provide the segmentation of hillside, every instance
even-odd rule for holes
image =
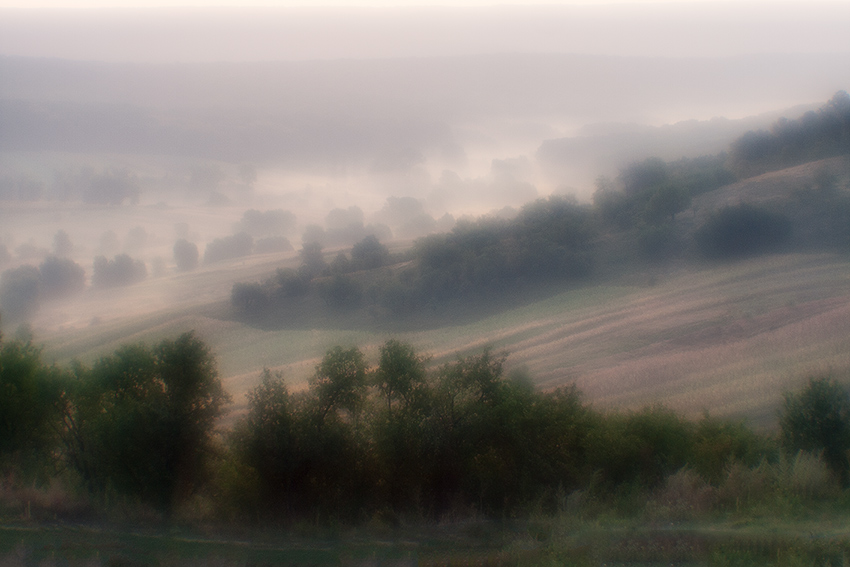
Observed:
[[[47,357],[63,364],[75,356],[88,361],[128,341],[150,342],[194,328],[213,349],[226,387],[241,404],[245,392],[256,384],[263,366],[282,370],[291,385],[304,384],[321,356],[333,345],[358,345],[374,360],[379,345],[391,335],[409,342],[432,356],[433,364],[443,363],[459,352],[472,352],[488,344],[509,351],[511,368],[525,370],[543,389],[576,382],[590,400],[606,406],[637,407],[652,403],[664,403],[693,415],[705,410],[717,415],[749,416],[761,425],[771,425],[782,390],[793,387],[808,374],[829,369],[850,370],[850,265],[842,256],[790,254],[739,262],[721,269],[709,266],[693,272],[648,275],[603,285],[572,289],[476,321],[417,332],[346,331],[326,328],[265,331],[221,319],[221,309],[215,303],[181,309],[168,309],[124,319],[107,325],[53,332],[43,337]]]
[[[807,164],[741,181],[698,195],[676,219],[676,231],[683,242],[721,207],[745,202],[790,216],[794,226],[794,243],[785,253],[721,263],[685,261],[639,264],[628,270],[602,272],[589,280],[552,281],[519,292],[485,296],[477,301],[458,300],[435,311],[418,311],[398,325],[362,307],[355,315],[325,311],[316,318],[292,317],[273,327],[250,326],[235,315],[228,299],[233,281],[258,280],[282,266],[296,266],[294,254],[263,255],[206,266],[198,272],[168,276],[123,290],[88,295],[68,310],[66,326],[42,334],[48,359],[64,364],[76,357],[88,362],[128,341],[152,342],[193,328],[213,349],[227,388],[240,406],[245,392],[256,384],[263,367],[281,370],[294,388],[304,384],[325,351],[334,345],[358,345],[374,364],[378,346],[391,336],[408,341],[438,364],[488,345],[510,352],[509,365],[546,389],[575,382],[591,401],[605,406],[634,407],[660,402],[695,416],[704,410],[716,415],[748,417],[761,426],[772,426],[781,393],[814,372],[850,370],[850,265],[845,254],[823,251],[836,248],[818,240],[831,195],[843,195],[850,178],[850,160],[842,157]],[[95,306],[108,315],[90,325],[85,316]],[[302,311],[311,309],[309,301],[299,301]]]

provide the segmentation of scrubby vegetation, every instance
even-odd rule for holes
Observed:
[[[769,131],[761,130],[749,132],[734,142],[731,149],[731,165],[742,176],[750,176],[807,162],[839,155],[846,155],[850,150],[850,96],[844,91],[839,91],[820,110],[808,112],[798,119],[790,120],[783,118],[774,123]]]
[[[229,398],[218,379],[214,358],[207,347],[191,333],[152,346],[127,344],[89,367],[78,363],[67,369],[46,365],[32,342],[4,341],[0,353],[2,452],[4,481],[3,508],[15,515],[15,491],[64,490],[67,507],[27,508],[27,515],[64,514],[70,519],[108,514],[117,506],[137,519],[182,517],[214,522],[273,522],[364,523],[374,519],[393,524],[468,517],[522,518],[611,513],[624,517],[713,519],[790,512],[836,501],[847,488],[850,396],[835,378],[814,378],[798,392],[788,393],[779,417],[779,436],[755,432],[744,423],[713,418],[688,419],[660,405],[629,412],[600,411],[587,403],[575,387],[537,391],[523,373],[505,373],[506,354],[487,349],[435,367],[409,344],[390,339],[381,348],[375,367],[357,347],[332,347],[318,364],[307,390],[291,392],[280,372],[264,371],[259,385],[248,394],[247,411],[225,429],[219,429]]]

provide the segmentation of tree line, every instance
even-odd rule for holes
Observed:
[[[666,162],[654,157],[625,165],[616,178],[599,177],[591,205],[583,205],[570,198],[553,196],[526,204],[511,218],[487,217],[457,222],[452,230],[418,238],[408,252],[392,255],[375,234],[367,235],[348,251],[339,251],[330,262],[324,257],[322,239],[305,237],[299,270],[282,269],[263,282],[243,282],[233,285],[231,302],[240,318],[266,324],[287,316],[287,309],[310,295],[319,299],[334,312],[366,308],[372,317],[391,318],[432,310],[479,297],[522,293],[529,286],[544,282],[576,282],[591,276],[677,259],[692,261],[733,259],[784,250],[793,244],[835,251],[850,250],[850,199],[840,187],[838,178],[824,169],[816,175],[813,187],[800,187],[784,205],[768,206],[744,202],[715,210],[693,231],[683,230],[680,215],[691,207],[693,198],[765,169],[784,167],[811,160],[850,152],[850,96],[841,90],[823,107],[796,120],[780,120],[770,132],[750,132],[733,142],[729,153]]]
[[[282,374],[265,369],[257,386],[247,394],[247,408],[225,429],[221,421],[231,401],[220,382],[212,352],[192,332],[152,345],[125,345],[89,366],[74,362],[69,369],[43,363],[39,349],[28,341],[4,340],[0,346],[0,463],[7,489],[60,484],[101,511],[119,506],[150,510],[166,518],[201,501],[218,521],[260,521],[363,522],[378,516],[391,523],[408,519],[437,519],[449,514],[518,517],[537,511],[557,511],[569,493],[600,498],[656,490],[685,473],[723,494],[740,489],[741,479],[762,475],[766,468],[807,451],[837,489],[848,485],[850,434],[850,400],[846,388],[830,377],[812,378],[799,392],[787,393],[779,417],[779,436],[759,434],[742,422],[709,417],[693,420],[658,405],[634,411],[604,413],[586,402],[575,385],[540,392],[522,372],[506,372],[506,354],[488,349],[436,366],[407,343],[392,339],[381,345],[374,367],[357,347],[333,347],[316,366],[306,389],[291,392]]]

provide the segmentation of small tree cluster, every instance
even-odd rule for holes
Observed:
[[[0,280],[0,303],[7,321],[12,322],[19,322],[28,320],[37,312],[42,300],[65,298],[81,292],[85,288],[86,278],[84,269],[70,259],[56,256],[48,256],[38,267],[27,265],[4,271]]]
[[[92,279],[92,285],[96,287],[114,287],[127,286],[144,280],[147,276],[147,269],[143,261],[131,258],[128,254],[120,254],[110,260],[103,256],[98,256],[94,259]]]

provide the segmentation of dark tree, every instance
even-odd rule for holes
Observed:
[[[301,265],[299,270],[309,279],[313,278],[324,273],[327,269],[328,265],[325,261],[322,252],[322,245],[316,242],[305,242],[300,252]]]
[[[16,341],[4,342],[0,348],[0,470],[5,474],[23,473],[28,478],[46,469],[52,456],[56,441],[55,434],[60,422],[59,404],[62,391],[58,375],[59,371],[42,363],[40,351],[31,342]]]
[[[391,416],[395,407],[398,411],[412,410],[422,405],[426,387],[426,359],[418,354],[410,344],[393,339],[388,341],[381,347],[379,364],[373,375],[373,381],[385,400],[387,413]]]
[[[839,384],[831,377],[810,378],[807,385],[798,393],[786,393],[780,415],[781,440],[785,449],[792,453],[797,451],[822,452],[824,461],[836,475],[844,486],[848,484],[850,468],[848,453],[850,449],[850,397],[845,387]]]
[[[69,464],[77,471],[90,490],[100,495],[109,489],[150,504],[167,513],[204,481],[208,460],[211,455],[214,426],[230,397],[223,390],[211,352],[193,333],[185,333],[175,340],[166,340],[151,348],[141,345],[120,347],[113,355],[102,358],[90,369],[77,365],[77,380],[66,409],[66,426],[64,437]]]
[[[339,310],[353,309],[359,306],[363,298],[363,292],[361,284],[348,275],[340,274],[336,274],[327,280],[319,282],[318,287],[319,294],[329,307]]]
[[[321,362],[316,368],[314,376],[310,380],[311,389],[315,393],[320,422],[325,422],[330,416],[339,417],[345,415],[356,418],[362,409],[366,398],[367,388],[367,382],[366,378],[368,369],[363,353],[355,347],[344,349],[340,347],[335,347],[326,353]]]
[[[173,252],[178,271],[192,271],[198,266],[199,252],[197,245],[185,239],[181,239],[176,241],[173,248]]]
[[[263,512],[275,515],[291,510],[293,493],[298,492],[297,476],[301,463],[299,431],[293,402],[281,373],[263,369],[261,383],[247,394],[249,412],[235,426],[231,439],[233,450],[241,461],[251,467],[256,473],[259,486],[255,505]],[[241,500],[251,502],[247,494],[239,494]]]
[[[370,235],[354,245],[351,251],[351,260],[355,269],[360,270],[367,270],[381,267],[386,264],[389,258],[389,251],[386,246],[380,243],[375,236]]]
[[[731,258],[776,251],[789,244],[792,232],[792,222],[785,216],[760,209],[748,204],[742,204],[737,206],[729,206],[715,212],[694,235],[697,245],[705,256],[713,258]]]
[[[288,298],[305,295],[309,291],[310,283],[310,279],[305,273],[288,268],[281,268],[276,271],[275,278],[275,282],[278,286],[277,295]]]

